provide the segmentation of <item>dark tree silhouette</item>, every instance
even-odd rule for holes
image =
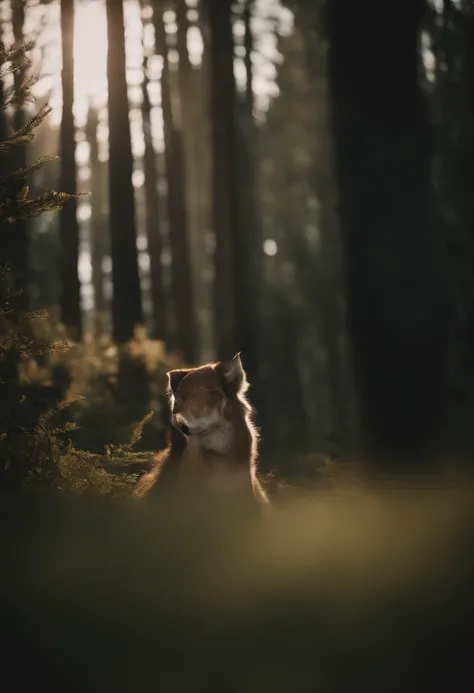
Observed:
[[[427,26],[435,56],[434,80],[426,80],[425,87],[432,109],[433,119],[436,125],[438,152],[434,169],[434,179],[447,226],[445,247],[451,263],[451,281],[456,293],[456,323],[452,349],[453,373],[453,401],[451,423],[456,445],[470,456],[474,446],[474,430],[472,423],[474,412],[474,369],[472,355],[474,347],[474,287],[473,274],[474,252],[474,198],[472,194],[472,181],[474,177],[474,19],[473,6],[471,0],[444,0],[444,3],[428,3]]]
[[[18,294],[11,297],[11,304],[17,308],[28,309],[27,281],[28,277],[28,253],[27,220],[19,217],[15,222],[14,228],[6,234],[4,253],[5,262],[12,268],[17,279]],[[12,25],[15,47],[20,48],[24,43],[24,29],[26,4],[25,0],[18,0],[12,3]],[[18,132],[27,123],[27,117],[25,111],[25,103],[17,103],[15,107],[13,118],[13,129]],[[15,92],[19,93],[27,78],[27,70],[29,63],[25,60],[13,74]],[[14,168],[19,169],[25,169],[27,165],[27,153],[24,146],[20,146],[13,152]]]
[[[62,71],[61,77],[63,101],[60,131],[60,159],[61,163],[60,188],[76,193],[75,130],[73,109],[74,95],[74,0],[61,0]],[[79,245],[79,227],[77,217],[77,205],[75,197],[69,204],[64,206],[60,212],[60,234],[62,250],[61,273],[61,292],[60,301],[62,322],[68,327],[71,335],[76,339],[82,339],[82,315],[80,301],[80,283],[78,269]]]
[[[109,131],[109,198],[113,288],[112,311],[114,340],[118,343],[124,343],[132,338],[135,326],[142,321],[141,293],[135,231],[135,207],[132,180],[133,166],[127,88],[123,1],[106,0],[107,16],[108,46],[107,64]]]
[[[242,348],[239,337],[242,333],[239,317],[244,305],[239,305],[238,284],[244,270],[242,263],[242,249],[239,243],[239,199],[238,190],[235,116],[236,112],[236,99],[233,66],[234,53],[231,12],[232,0],[209,0],[207,6],[209,34],[210,104],[213,161],[212,168],[212,187],[213,223],[215,238],[214,324],[216,350],[218,358],[226,358]]]
[[[156,153],[153,146],[150,115],[151,107],[148,90],[149,81],[147,76],[145,60],[144,68],[143,97],[143,123],[145,150],[144,155],[146,228],[150,261],[151,296],[153,315],[153,325],[152,334],[155,338],[163,340],[167,339],[167,307],[161,258],[162,252],[162,241],[160,223],[159,197],[157,188],[158,176]]]
[[[447,308],[446,286],[437,246],[438,221],[430,179],[430,168],[433,145],[430,127],[419,83],[419,46],[423,4],[421,0],[401,0],[390,11],[377,0],[329,0],[327,17],[330,44],[329,71],[332,90],[337,169],[341,198],[341,217],[346,256],[349,309],[355,371],[369,450],[380,458],[430,465],[434,461],[424,454],[438,444],[444,422],[447,394],[446,366]]]
[[[346,359],[345,349],[346,333],[343,314],[344,310],[340,233],[337,212],[337,193],[333,162],[333,144],[330,135],[330,101],[328,90],[325,39],[321,2],[313,3],[305,1],[295,14],[295,28],[300,32],[306,70],[317,97],[317,109],[312,116],[314,125],[311,133],[318,140],[317,155],[313,155],[311,181],[319,205],[318,224],[320,239],[317,271],[311,270],[310,293],[313,304],[318,306],[315,317],[318,331],[325,349],[327,379],[330,393],[329,406],[333,428],[342,440],[348,440],[350,425],[350,390],[348,386],[348,374],[344,367]]]
[[[198,70],[194,70],[190,60],[187,42],[189,26],[187,0],[175,0],[176,20],[177,24],[176,45],[179,60],[177,77],[178,97],[175,102],[179,107],[179,119],[184,147],[184,159],[185,171],[188,239],[190,251],[193,286],[194,308],[200,339],[197,347],[202,348],[202,317],[206,299],[205,284],[202,280],[202,272],[205,261],[204,236],[206,229],[206,224],[202,217],[201,208],[207,196],[208,189],[202,190],[207,181],[205,159],[208,152],[203,150],[206,146],[206,134],[204,130],[202,107],[205,100],[196,80],[197,74],[202,72],[202,67]]]
[[[8,136],[8,119],[5,110],[0,108],[0,141],[6,140]],[[5,233],[4,244],[0,251],[0,266],[8,262],[8,247],[10,242]],[[0,104],[3,104],[5,99],[5,90],[3,78],[0,75]],[[0,159],[0,176],[6,173],[6,163],[3,156]],[[5,48],[0,33],[0,55],[4,53]]]
[[[177,26],[176,43],[179,59],[177,82],[179,93],[180,114],[183,131],[185,150],[186,179],[189,208],[189,236],[193,270],[194,294],[200,341],[199,348],[208,352],[213,350],[212,327],[212,297],[211,280],[213,259],[206,247],[206,239],[211,223],[211,202],[209,193],[211,169],[209,102],[209,84],[207,28],[205,2],[199,3],[194,17],[190,16],[186,0],[175,0]],[[203,37],[203,53],[201,57],[201,63],[198,68],[191,63],[187,39],[190,28],[198,28]]]
[[[17,486],[24,481],[46,446],[54,458],[51,447],[54,443],[51,439],[45,440],[43,427],[36,424],[45,406],[50,406],[54,388],[38,386],[34,383],[26,383],[18,378],[17,365],[20,356],[37,357],[58,349],[59,345],[35,340],[29,313],[24,311],[24,304],[12,301],[11,288],[13,271],[0,265],[0,485]],[[15,229],[15,222],[19,219],[30,219],[43,213],[59,209],[72,196],[52,190],[42,190],[36,198],[30,196],[28,183],[33,172],[41,169],[50,157],[42,157],[33,164],[20,169],[16,168],[17,159],[13,154],[34,138],[37,129],[51,110],[45,105],[40,111],[30,117],[21,130],[11,133],[3,132],[0,141],[0,248],[5,249],[5,240]],[[0,49],[0,73],[2,77],[7,71],[24,74],[28,64],[27,53],[32,47],[30,43],[8,50]],[[0,103],[0,113],[4,113],[9,106],[21,107],[31,99],[31,80],[16,80],[12,90],[3,90]]]
[[[261,347],[261,298],[263,274],[263,242],[258,209],[258,182],[256,168],[256,153],[258,149],[258,135],[254,119],[253,63],[252,58],[254,44],[251,23],[254,7],[254,0],[246,0],[243,15],[245,31],[244,36],[246,79],[247,83],[244,101],[240,109],[240,122],[239,139],[240,165],[239,186],[241,197],[241,206],[239,240],[237,247],[241,247],[242,259],[245,264],[245,270],[236,277],[238,283],[241,333],[239,339],[247,371],[254,384],[256,394],[258,395],[258,379],[260,371]]]
[[[90,145],[90,154],[89,158],[91,171],[90,198],[92,211],[91,216],[90,233],[92,276],[92,281],[94,292],[94,306],[97,317],[104,314],[108,307],[105,292],[105,274],[103,268],[103,262],[106,255],[110,252],[107,219],[108,198],[107,189],[107,164],[99,159],[99,151],[97,135],[98,120],[96,108],[89,108],[86,130],[87,139]]]
[[[156,51],[163,59],[163,66],[161,78],[161,86],[165,152],[165,160],[168,190],[167,191],[169,234],[172,259],[172,278],[173,296],[176,325],[176,345],[181,351],[188,362],[195,363],[197,354],[197,333],[194,306],[193,287],[191,271],[187,219],[184,151],[182,134],[173,115],[170,74],[162,3],[155,1],[153,17],[155,31]]]

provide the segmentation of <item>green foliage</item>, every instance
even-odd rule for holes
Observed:
[[[46,163],[56,160],[56,157],[41,157],[38,161],[27,167],[14,170],[0,176],[0,222],[12,223],[20,219],[29,219],[48,211],[58,210],[69,200],[76,196],[63,192],[57,192],[53,190],[45,190],[38,198],[30,198],[26,179]],[[41,125],[52,109],[46,104],[39,111],[31,117],[25,125],[0,141],[0,157],[10,154],[12,150],[29,142],[34,138],[36,129]],[[21,47],[8,50],[0,47],[0,82],[3,82],[7,74],[25,71],[31,65],[26,53],[33,47],[32,42]],[[23,108],[27,103],[32,101],[31,89],[35,82],[34,77],[27,77],[20,86],[15,85],[8,89],[3,89],[3,101],[0,105],[3,119],[8,108]]]
[[[58,387],[62,396],[76,401],[70,410],[78,429],[71,434],[74,444],[95,453],[103,453],[109,444],[125,445],[129,441],[131,427],[143,419],[146,424],[143,437],[135,442],[143,449],[157,449],[164,444],[163,408],[164,402],[165,375],[168,370],[183,365],[177,357],[166,352],[163,341],[149,339],[145,328],[137,327],[133,341],[119,347],[105,334],[95,335],[87,332],[81,343],[69,343],[70,349],[52,352],[45,364],[41,365],[34,359],[25,360],[20,365],[20,377],[22,381],[42,387]],[[50,319],[35,323],[35,340],[47,343],[51,342],[62,343],[67,337],[64,326]],[[144,418],[151,408],[157,415],[152,421]]]
[[[0,45],[0,82],[3,82],[6,76],[10,74],[25,72],[31,64],[27,53],[33,48],[35,42],[31,41],[19,47],[7,49],[2,45]],[[4,111],[10,106],[21,108],[27,103],[32,101],[31,89],[35,80],[31,77],[24,80],[20,85],[16,85],[8,89],[3,89],[3,100],[0,104],[0,110]],[[34,136],[31,132],[28,140]],[[6,146],[2,142],[1,147]]]
[[[133,432],[130,444],[122,446],[109,446],[106,457],[74,447],[68,437],[78,426],[73,422],[67,421],[58,425],[56,421],[59,412],[74,404],[78,400],[67,400],[42,415],[35,430],[36,445],[40,452],[35,456],[33,465],[25,482],[26,488],[30,490],[49,489],[60,492],[87,493],[95,495],[109,495],[120,496],[130,494],[137,480],[137,476],[121,470],[119,465],[125,461],[128,464],[142,462],[147,468],[151,461],[151,453],[136,453],[132,448],[140,439],[145,423],[153,416],[153,412],[141,422]],[[115,464],[117,470],[114,474],[107,467]]]
[[[0,485],[32,489],[45,488],[62,491],[123,494],[131,489],[135,478],[122,472],[110,473],[105,466],[126,460],[146,464],[143,453],[134,454],[133,446],[140,442],[143,426],[134,433],[130,444],[109,449],[106,455],[99,455],[73,446],[71,439],[82,423],[79,404],[84,399],[75,392],[68,393],[69,374],[59,367],[69,353],[74,353],[71,344],[62,331],[53,336],[46,311],[29,312],[16,309],[15,302],[21,293],[11,268],[7,266],[0,269]],[[20,219],[30,219],[40,214],[61,208],[74,195],[47,189],[36,198],[29,198],[28,177],[56,157],[43,156],[30,166],[11,170],[0,176],[0,222],[13,224]],[[9,135],[5,133],[9,108],[23,108],[31,99],[32,78],[25,78],[22,84],[2,90],[3,101],[0,105],[3,138],[0,142],[3,172],[14,159],[10,155],[33,139],[36,131],[51,110],[46,104],[21,128]],[[10,50],[0,49],[0,84],[8,73],[25,72],[30,65],[27,55],[33,44]],[[42,379],[37,374],[48,369],[37,364],[40,360],[49,365],[49,376]],[[94,383],[90,370],[86,374],[89,383]],[[73,381],[76,389],[82,384],[76,377]],[[103,385],[97,373],[97,390]],[[85,363],[90,366],[91,359]]]
[[[44,416],[44,404],[42,400],[47,393],[30,387],[21,387],[18,378],[17,364],[21,358],[33,359],[67,348],[67,342],[38,341],[33,338],[34,324],[45,319],[45,312],[30,312],[17,309],[17,300],[23,291],[17,285],[17,280],[10,266],[1,266],[0,271],[0,394],[1,398],[0,421],[0,482],[16,485],[21,484],[34,466],[41,463],[52,475],[61,447],[59,439],[50,429]],[[34,83],[34,78],[26,78],[21,84],[15,83],[13,87],[2,90],[3,101],[0,105],[2,124],[2,137],[0,144],[1,169],[0,184],[0,222],[13,224],[20,219],[28,219],[49,210],[59,208],[72,196],[47,190],[37,198],[30,198],[27,178],[52,159],[43,156],[33,166],[7,171],[14,160],[16,151],[34,138],[36,130],[50,112],[47,104],[21,128],[8,135],[8,108],[22,108],[32,100],[31,88]],[[18,72],[25,73],[30,64],[27,55],[33,44],[29,43],[22,47],[9,50],[0,48],[0,81],[2,85],[7,74]],[[7,233],[15,233],[14,228]]]

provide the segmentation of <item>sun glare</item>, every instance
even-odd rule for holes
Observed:
[[[83,3],[76,3],[76,12],[74,38],[75,85],[75,101],[79,108],[86,106],[90,100],[96,105],[103,105],[107,98],[107,29],[105,8],[103,2],[97,0],[93,2]]]
[[[84,127],[90,104],[99,108],[107,105],[107,26],[105,0],[75,0],[74,56],[75,86],[74,112],[77,126]],[[254,86],[257,111],[265,114],[269,101],[279,93],[275,81],[276,65],[279,57],[275,32],[275,22],[279,34],[283,36],[291,32],[292,24],[292,14],[281,6],[280,0],[257,0],[253,20],[255,44],[254,65]],[[28,15],[31,26],[38,25],[41,16],[46,20],[38,42],[38,71],[42,76],[34,90],[35,96],[48,98],[53,111],[50,122],[56,126],[60,123],[62,106],[61,89],[61,53],[60,8],[59,0],[30,7]],[[142,12],[140,2],[136,0],[125,0],[124,5],[126,32],[127,76],[131,106],[140,107],[143,54],[143,41],[148,55],[153,53],[153,31],[150,24],[143,25],[142,20],[150,16],[150,12]],[[242,33],[244,29],[240,18],[235,22],[236,44],[235,72],[239,88],[245,88],[246,77],[243,62]],[[201,63],[203,51],[203,41],[198,26],[190,26],[187,39],[190,61],[195,67]],[[176,31],[175,14],[169,11],[164,14],[167,32]],[[188,0],[189,14],[193,17],[196,0]],[[177,51],[170,51],[169,57],[172,61],[177,59]],[[13,38],[5,31],[7,42]],[[11,15],[5,10],[5,20]],[[0,12],[4,8],[0,0]]]

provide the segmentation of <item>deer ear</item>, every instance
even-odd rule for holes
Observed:
[[[240,392],[245,392],[248,386],[245,372],[243,368],[239,352],[235,355],[233,359],[229,361],[223,361],[218,364],[218,368],[226,394],[232,396]]]
[[[166,374],[168,380],[167,391],[170,393],[175,394],[178,387],[183,378],[191,371],[184,369],[178,369],[170,371]]]

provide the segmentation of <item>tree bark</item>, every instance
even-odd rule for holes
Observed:
[[[167,44],[161,4],[155,1],[154,16],[155,37],[157,53],[163,57],[163,67],[161,79],[161,86],[165,152],[165,162],[168,187],[167,195],[171,253],[172,259],[172,275],[173,297],[175,307],[176,335],[177,346],[188,363],[196,363],[197,347],[196,341],[197,333],[194,308],[193,285],[191,273],[187,219],[184,153],[182,135],[176,124],[173,115]]]
[[[4,110],[0,108],[0,141],[4,141],[8,136],[8,120]],[[0,176],[4,175],[8,172],[6,156],[2,156],[0,159]],[[3,79],[0,76],[0,104],[4,103],[5,92]],[[0,50],[3,51],[5,47],[0,34]],[[4,254],[4,248],[0,257],[0,264],[3,264]],[[7,243],[6,232],[4,232],[4,243]]]
[[[29,304],[27,289],[28,275],[28,252],[27,221],[23,219],[18,219],[5,235],[6,245],[3,252],[4,262],[13,270],[16,287],[18,295],[13,295],[9,303],[12,308],[23,310],[28,310]],[[15,46],[20,47],[24,42],[24,35],[25,13],[26,4],[25,0],[18,0],[12,3],[12,25]],[[25,145],[20,145],[13,155],[14,163],[13,169],[22,169],[27,167],[27,151]],[[15,131],[21,129],[26,123],[25,111],[21,105],[16,105],[13,117],[13,127]],[[18,91],[26,77],[26,72],[23,68],[14,72],[14,88]]]
[[[144,69],[143,98],[143,121],[145,148],[144,155],[146,228],[150,261],[151,296],[153,315],[153,323],[152,336],[163,341],[167,341],[167,319],[166,300],[161,259],[162,251],[159,200],[157,188],[158,174],[156,158],[156,153],[153,147],[150,116],[151,108],[148,91],[148,79],[146,75],[146,69]]]
[[[451,416],[451,428],[457,451],[466,457],[470,466],[474,444],[474,430],[472,423],[474,412],[474,366],[472,356],[474,345],[474,287],[473,274],[474,252],[474,204],[471,187],[474,171],[474,17],[471,0],[444,0],[441,8],[432,7],[428,18],[427,29],[430,33],[436,68],[434,83],[426,83],[426,90],[430,97],[437,131],[437,158],[434,179],[447,224],[445,248],[452,267],[451,278],[456,300],[456,320],[451,357],[453,398]]]
[[[448,305],[445,278],[437,246],[438,217],[435,208],[430,180],[432,141],[429,123],[418,81],[419,33],[422,11],[422,1],[402,0],[390,12],[377,0],[329,0],[327,19],[330,44],[329,73],[332,91],[336,160],[341,199],[341,217],[346,256],[347,285],[354,364],[369,452],[381,462],[385,458],[388,470],[395,460],[398,471],[416,464],[429,467],[434,461],[428,456],[438,444],[444,423],[447,398],[446,360]]]
[[[260,344],[262,343],[260,331],[261,300],[263,267],[263,242],[258,209],[258,185],[255,154],[258,146],[258,134],[254,119],[253,65],[252,61],[253,39],[251,23],[255,0],[246,0],[243,17],[245,30],[244,39],[247,84],[244,103],[240,115],[239,141],[240,163],[241,222],[238,233],[242,247],[242,260],[245,264],[245,270],[241,271],[237,277],[237,282],[241,285],[237,289],[242,297],[239,301],[241,315],[239,319],[242,332],[240,336],[242,350],[247,372],[255,388],[254,393],[258,394],[258,381],[260,370]]]
[[[206,1],[202,0],[197,5],[198,14],[192,25],[187,14],[186,19],[186,29],[191,26],[199,30],[203,38],[203,51],[199,68],[193,68],[184,38],[184,32],[179,23],[183,9],[186,4],[185,0],[179,0],[177,4],[178,36],[178,51],[186,52],[185,59],[187,80],[189,88],[181,106],[188,113],[188,121],[184,127],[189,129],[192,149],[189,153],[190,169],[189,189],[193,207],[198,238],[192,239],[192,257],[195,264],[196,293],[195,300],[197,308],[196,313],[200,331],[200,354],[204,361],[214,359],[214,344],[212,319],[213,311],[213,290],[212,279],[214,259],[209,247],[208,240],[212,225],[211,216],[211,141],[209,103],[209,90],[208,27]],[[188,89],[184,83],[180,89]]]
[[[205,260],[205,251],[204,244],[206,225],[201,209],[206,200],[208,190],[205,187],[207,182],[205,157],[207,153],[202,151],[206,146],[206,135],[204,131],[202,106],[204,102],[203,95],[196,82],[196,75],[190,60],[187,43],[189,25],[186,0],[175,0],[177,28],[177,48],[179,57],[178,82],[180,119],[184,148],[184,158],[188,215],[188,224],[194,299],[195,303],[194,309],[199,332],[199,359],[202,359],[203,334],[205,326],[206,291],[202,276]]]
[[[317,112],[314,119],[314,134],[317,144],[313,157],[312,169],[313,186],[319,205],[318,223],[320,239],[318,269],[312,285],[313,302],[319,308],[314,316],[326,353],[326,370],[330,401],[329,409],[331,424],[331,431],[336,432],[339,440],[347,444],[354,432],[351,428],[354,417],[351,386],[347,355],[344,348],[347,338],[347,329],[344,318],[344,289],[341,262],[341,244],[339,222],[337,211],[337,194],[334,167],[334,145],[330,133],[331,125],[330,100],[328,91],[325,40],[321,7],[309,5],[295,14],[295,27],[300,33],[302,38],[306,70],[311,82],[311,86],[317,96]]]
[[[233,39],[231,17],[231,0],[209,0],[208,4],[211,126],[213,160],[212,169],[212,196],[215,243],[214,318],[215,345],[218,358],[226,359],[242,348],[239,318],[241,314],[237,287],[243,271],[242,260],[242,249],[239,242],[239,202],[237,172],[236,133],[235,119],[236,103],[235,84],[233,68]]]
[[[107,74],[108,80],[109,140],[109,191],[113,292],[112,307],[113,333],[115,341],[120,344],[129,341],[133,336],[135,326],[142,322],[141,292],[136,242],[134,193],[132,183],[133,163],[131,142],[126,74],[126,66],[123,1],[106,0],[108,36]]]
[[[72,194],[76,194],[75,130],[73,110],[74,96],[74,0],[61,0],[60,8],[61,12],[62,62],[61,78],[63,101],[60,131],[60,189]],[[71,336],[79,341],[82,336],[82,315],[80,301],[80,282],[78,269],[79,251],[79,226],[77,218],[77,204],[74,198],[60,210],[59,218],[62,253],[61,268],[61,289],[60,302],[62,322],[66,325]]]
[[[103,329],[101,319],[109,307],[105,294],[105,274],[103,268],[104,257],[110,252],[107,224],[107,178],[106,163],[99,160],[97,133],[98,120],[97,111],[90,106],[87,124],[87,138],[90,145],[91,190],[90,197],[91,205],[90,242],[92,273],[92,282],[94,293],[94,309],[96,316],[96,325],[97,329]]]

